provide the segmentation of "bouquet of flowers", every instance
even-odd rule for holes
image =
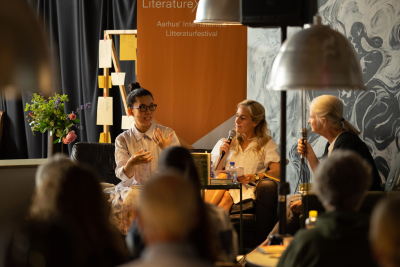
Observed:
[[[29,93],[32,98],[31,103],[32,104],[26,103],[25,111],[31,111],[27,117],[32,131],[34,135],[36,130],[42,133],[49,131],[50,136],[54,135],[58,138],[53,143],[58,143],[63,142],[64,144],[68,144],[74,141],[77,137],[74,131],[69,129],[73,126],[81,130],[83,127],[77,124],[81,121],[75,116],[78,114],[85,108],[90,108],[92,104],[89,102],[77,108],[76,112],[72,111],[69,115],[64,112],[64,102],[69,101],[67,94],[60,95],[56,93],[53,97],[50,97],[46,100],[41,94]]]

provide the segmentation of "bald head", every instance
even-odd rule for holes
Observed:
[[[180,242],[185,240],[189,234],[194,228],[198,219],[197,195],[199,194],[191,183],[187,180],[175,175],[168,174],[155,177],[146,183],[142,191],[140,205],[137,211],[137,215],[144,239],[146,243],[168,241],[173,241]]]

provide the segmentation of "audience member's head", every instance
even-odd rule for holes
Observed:
[[[359,208],[372,181],[372,171],[370,165],[356,153],[348,150],[336,150],[338,151],[333,151],[330,157],[323,160],[318,166],[314,177],[314,188],[317,195],[326,210],[351,211],[355,211]]]
[[[370,234],[371,245],[374,252],[375,257],[381,266],[388,267],[400,267],[400,229],[399,225],[400,219],[400,195],[390,195],[378,203],[373,212],[371,217]]]
[[[48,161],[49,162],[39,167],[36,176],[36,187],[30,214],[33,218],[40,219],[47,219],[61,215],[65,215],[75,220],[80,221],[88,227],[93,227],[92,223],[97,220],[108,221],[108,215],[106,207],[106,199],[101,187],[99,178],[95,172],[90,168],[71,161],[68,157],[58,154]]]
[[[174,242],[183,242],[188,241],[190,233],[196,226],[199,219],[198,214],[198,206],[196,201],[198,193],[193,185],[188,180],[178,176],[168,174],[155,177],[146,183],[142,191],[140,204],[136,212],[142,236],[148,246],[155,243]]]
[[[175,147],[170,147],[166,149],[161,153],[159,161],[159,172],[161,173],[175,171],[180,175],[184,176],[184,178],[189,179],[193,186],[200,191],[200,180],[198,171],[192,156],[188,150],[182,147],[174,146]]]
[[[197,208],[197,223],[194,229],[190,234],[189,241],[194,244],[199,254],[202,257],[212,261],[216,260],[217,254],[215,250],[215,241],[211,238],[213,230],[210,225],[210,219],[203,200],[201,196],[201,185],[198,171],[192,156],[188,150],[182,147],[176,147],[170,147],[166,149],[161,153],[159,161],[159,174],[170,174],[177,175],[184,178],[186,180],[195,188],[196,193],[195,197]]]
[[[30,211],[30,217],[35,221],[44,221],[61,220],[69,223],[82,237],[82,245],[89,247],[92,253],[96,253],[107,250],[122,255],[126,254],[126,248],[121,238],[112,227],[108,220],[109,210],[106,201],[106,197],[101,188],[99,177],[91,168],[72,161],[68,157],[59,154],[50,159],[47,163],[39,167],[36,176],[36,187]]]

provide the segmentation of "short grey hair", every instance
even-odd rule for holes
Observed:
[[[319,199],[324,206],[331,206],[338,210],[358,210],[364,197],[372,182],[372,169],[368,162],[355,152],[348,150],[336,150],[327,158],[323,159],[316,169],[314,183],[314,189]]]
[[[139,213],[147,230],[145,232],[150,232],[154,235],[167,235],[175,238],[179,240],[185,240],[189,234],[195,227],[198,220],[198,206],[197,196],[199,193],[189,181],[175,174],[165,174],[154,177],[146,183],[142,191],[140,205],[137,210]]]
[[[57,177],[61,175],[64,171],[72,166],[76,165],[77,164],[70,159],[70,158],[63,154],[58,153],[53,156],[49,158],[48,162],[38,167],[35,177],[36,187],[37,189],[40,188],[44,180],[49,179],[54,179],[54,177]]]
[[[400,196],[397,192],[393,192],[379,202],[374,209],[371,217],[370,234],[371,245],[376,254],[393,264],[393,266],[400,266],[400,230],[399,226],[400,218]]]

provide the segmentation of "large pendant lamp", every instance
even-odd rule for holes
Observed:
[[[240,20],[240,0],[200,0],[198,4],[195,22],[193,23],[208,24],[237,25],[241,25]]]
[[[363,80],[360,64],[353,47],[343,34],[331,29],[330,26],[322,25],[320,16],[314,17],[314,24],[306,24],[304,30],[298,32],[286,40],[281,47],[279,52],[273,64],[267,88],[277,90],[296,90],[300,89],[307,90],[358,89],[366,89]]]

